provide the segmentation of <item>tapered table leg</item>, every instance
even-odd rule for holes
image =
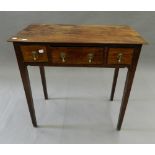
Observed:
[[[111,93],[110,100],[113,101],[115,90],[118,76],[119,70],[118,66],[117,68],[115,68],[113,80],[112,88]]]
[[[43,66],[38,67],[40,68],[40,72],[41,78],[43,89],[45,99],[48,99],[47,87],[46,82],[45,71]]]
[[[21,52],[20,50],[20,46],[18,46],[18,43],[14,43],[14,46],[16,55],[19,68],[21,77],[23,84],[24,89],[26,97],[29,110],[33,126],[36,127],[37,127],[37,123],[36,118],[34,106],[32,95],[30,83],[29,76],[27,68],[27,66],[23,63],[21,58],[22,58]]]
[[[26,97],[29,110],[33,126],[36,127],[37,127],[37,123],[35,113],[33,100],[32,95],[30,84],[28,72],[27,67],[25,66],[21,67],[23,66],[18,67],[20,68],[21,77],[22,79],[23,85],[25,92]]]
[[[124,89],[122,101],[119,115],[117,127],[117,130],[120,130],[122,125],[123,120],[125,113],[128,102],[129,97],[133,81],[134,77],[135,71],[132,71],[128,69],[126,80]]]
[[[140,45],[136,48],[135,48],[133,57],[132,64],[128,69],[126,80],[123,94],[122,101],[120,109],[120,110],[117,126],[117,130],[120,130],[122,125],[123,120],[127,106],[129,97],[130,96],[130,92],[132,87],[132,85],[134,78],[135,73],[138,61],[141,49],[142,46]]]

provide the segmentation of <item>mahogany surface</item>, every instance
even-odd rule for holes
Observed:
[[[124,44],[145,44],[146,42],[134,29],[126,25],[72,25],[54,24],[56,25],[50,24],[32,24],[34,25],[30,25],[23,30],[18,33],[10,38],[8,41],[19,42],[40,42],[61,43],[102,43],[100,44],[106,43],[115,44],[119,43]],[[16,37],[18,39],[12,39],[12,37]]]

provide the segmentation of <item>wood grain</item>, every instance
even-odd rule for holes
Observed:
[[[20,47],[21,49],[24,61],[25,62],[47,62],[48,60],[46,46],[37,45],[33,45],[23,46],[23,45]],[[37,58],[38,59],[34,61],[33,58],[32,51],[36,51],[38,56]],[[37,51],[41,49],[45,52],[41,54]]]
[[[132,58],[134,49],[130,48],[109,48],[108,55],[108,64],[131,64],[132,62]],[[121,62],[118,62],[118,54],[121,53],[122,53],[122,58]]]
[[[58,24],[54,25],[50,24],[32,24],[34,25],[30,25],[23,30],[21,31],[17,34],[11,37],[8,41],[13,42],[40,42],[61,43],[88,43],[107,44],[115,44],[119,43],[124,44],[145,44],[146,42],[135,30],[128,26],[124,25],[68,25]]]
[[[104,62],[104,48],[92,48],[84,47],[86,48],[78,47],[52,47],[49,52],[51,56],[50,60],[51,60],[53,64],[89,64],[87,65],[96,64],[103,64]],[[62,62],[61,54],[62,52],[65,53],[66,57],[65,55],[65,62]],[[93,54],[93,58],[91,63],[89,63],[89,58],[88,56],[90,53]]]

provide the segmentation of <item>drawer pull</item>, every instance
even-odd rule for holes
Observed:
[[[88,62],[91,63],[92,63],[93,57],[94,56],[93,53],[89,53],[88,56]]]
[[[38,57],[38,53],[36,51],[32,51],[32,56],[34,61],[36,61]]]
[[[118,53],[117,58],[118,63],[121,63],[122,61],[123,54],[122,53]]]
[[[66,54],[63,52],[61,52],[60,55],[61,58],[63,63],[67,60],[64,58],[66,58]]]

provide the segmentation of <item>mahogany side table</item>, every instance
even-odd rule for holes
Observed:
[[[124,25],[72,25],[54,24],[56,25],[48,24],[34,24],[30,25],[15,35],[11,37],[8,41],[13,43],[16,55],[25,93],[30,114],[32,121],[33,126],[37,128],[37,123],[36,119],[34,106],[28,72],[27,67],[28,65],[33,66],[39,66],[42,82],[44,94],[45,99],[48,99],[48,96],[46,83],[44,67],[45,66],[84,67],[102,67],[115,68],[112,87],[110,99],[112,101],[114,97],[115,90],[119,69],[126,67],[128,70],[121,104],[117,127],[117,130],[120,130],[121,128],[129,97],[138,61],[141,50],[142,45],[147,43],[135,30],[128,26]]]

